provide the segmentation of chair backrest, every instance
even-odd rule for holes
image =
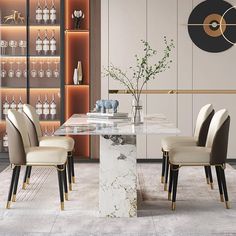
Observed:
[[[230,120],[230,115],[229,117],[228,112],[226,109],[222,109],[215,113],[215,114],[212,119],[209,129],[206,143],[206,147],[211,148],[211,158],[210,163],[213,164],[221,164],[225,163],[227,157],[228,141],[229,132]]]
[[[6,120],[6,126],[8,137],[9,158],[11,164],[19,165],[23,165],[26,163],[26,159],[25,150],[26,148],[30,147],[30,140],[29,140],[27,128],[23,114],[15,110],[8,110],[8,116]]]
[[[24,104],[23,107],[23,111],[26,115],[32,122],[34,124],[36,132],[38,137],[42,137],[42,133],[39,121],[39,117],[34,107],[28,104]]]
[[[210,124],[212,118],[214,114],[214,110],[212,104],[207,104],[200,109],[196,122],[194,137],[197,141],[198,146],[205,146],[207,137],[208,131]]]

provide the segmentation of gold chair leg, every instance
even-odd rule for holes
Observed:
[[[69,201],[68,200],[68,193],[65,193],[65,200]]]
[[[22,188],[24,190],[26,190],[27,183],[25,182],[24,181]]]
[[[164,181],[164,176],[161,176],[161,182],[163,185]]]
[[[61,210],[64,211],[64,202],[61,202]]]
[[[172,202],[172,211],[175,211],[176,209],[176,202]]]
[[[12,202],[16,202],[16,194],[13,194],[12,198]]]
[[[75,183],[75,178],[76,177],[72,176],[72,183]]]
[[[226,209],[230,209],[230,205],[229,201],[227,201],[225,202],[226,208]]]
[[[223,202],[224,202],[224,198],[223,194],[220,194],[220,201]]]
[[[8,201],[6,207],[6,209],[10,209],[10,207],[11,201]]]
[[[29,184],[30,182],[30,178],[28,177],[26,181],[26,184]]]
[[[164,191],[167,191],[167,183],[165,183],[164,186]]]

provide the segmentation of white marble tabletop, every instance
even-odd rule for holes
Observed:
[[[144,123],[140,125],[136,126],[132,124],[130,120],[116,120],[92,119],[85,115],[79,114],[75,114],[67,120],[63,125],[56,130],[55,135],[152,135],[157,134],[155,135],[169,134],[176,135],[180,133],[180,129],[176,128],[174,124],[167,120],[165,116],[161,114],[157,114],[144,117]]]

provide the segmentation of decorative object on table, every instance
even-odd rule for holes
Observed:
[[[216,53],[224,51],[232,47],[236,42],[235,20],[236,14],[236,7],[225,1],[218,1],[206,0],[197,5],[193,10],[190,15],[188,22],[188,30],[190,37],[195,45],[201,49],[208,52]]]
[[[78,83],[78,71],[76,67],[74,70],[73,79],[74,86],[75,85],[79,84]]]
[[[72,13],[72,18],[74,21],[74,27],[75,29],[79,29],[80,27],[80,26],[82,19],[86,18],[85,17],[85,14],[80,10],[74,10],[73,15]]]
[[[82,83],[83,77],[82,66],[82,62],[80,61],[78,61],[77,69],[78,77],[77,84],[81,85]]]
[[[169,43],[164,36],[164,41],[165,45],[164,54],[160,60],[159,59],[157,63],[153,64],[150,63],[150,59],[157,54],[156,50],[152,49],[148,42],[141,40],[144,47],[144,55],[142,56],[135,55],[136,65],[129,67],[129,69],[133,75],[131,76],[119,68],[111,64],[105,71],[105,76],[112,78],[120,83],[127,88],[127,93],[131,93],[134,99],[132,106],[132,115],[131,119],[133,124],[138,125],[143,123],[143,119],[142,106],[140,98],[143,89],[146,84],[152,79],[156,79],[156,75],[169,69],[172,62],[169,58],[172,50],[175,47],[172,39]]]
[[[95,106],[95,111],[97,112],[106,113],[108,108],[113,110],[113,113],[117,113],[117,109],[119,105],[119,102],[116,100],[97,100]]]
[[[25,21],[24,17],[22,15],[19,11],[13,10],[12,9],[13,14],[11,15],[5,16],[4,19],[4,23],[8,23],[9,21],[14,23],[17,24],[20,22],[20,23],[24,23]]]

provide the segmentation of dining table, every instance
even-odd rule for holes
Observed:
[[[176,125],[168,120],[164,114],[156,114],[145,116],[143,123],[138,125],[132,124],[130,119],[117,119],[91,118],[84,114],[74,114],[61,126],[56,130],[54,135],[62,136],[95,135],[100,136],[100,147],[99,170],[99,210],[98,215],[101,217],[137,217],[137,144],[137,136],[142,135],[178,135],[180,132]]]

